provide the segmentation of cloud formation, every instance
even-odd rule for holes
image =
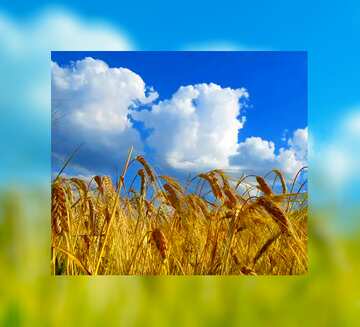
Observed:
[[[308,131],[307,127],[303,129],[298,129],[294,132],[292,137],[287,140],[287,148],[281,147],[277,154],[275,144],[271,141],[264,140],[260,137],[248,137],[245,141],[238,144],[237,150],[237,154],[231,158],[231,164],[235,167],[244,171],[260,173],[265,173],[275,168],[279,169],[291,178],[303,167],[307,165],[307,158]]]
[[[130,108],[134,106],[151,102],[157,98],[157,93],[145,87],[145,83],[139,75],[126,68],[110,68],[105,62],[91,58],[87,58],[75,62],[69,67],[61,67],[56,63],[52,63],[52,108],[54,120],[53,139],[53,145],[56,150],[68,154],[80,144],[85,144],[81,150],[87,161],[97,154],[104,153],[103,159],[103,165],[109,164],[109,161],[119,158],[119,154],[126,153],[130,145],[136,147],[138,151],[142,149],[142,145],[138,131],[134,129],[128,116]],[[93,162],[98,164],[98,159]]]
[[[315,141],[316,150],[311,155],[311,159],[314,164],[314,168],[319,178],[326,182],[326,184],[331,185],[332,192],[343,192],[345,188],[354,189],[348,193],[359,198],[360,193],[358,187],[360,179],[358,172],[358,168],[360,165],[360,156],[359,152],[360,144],[360,106],[346,110],[338,125],[326,135],[321,135],[324,139],[318,135]]]
[[[268,169],[264,167],[270,167],[275,161],[275,145],[273,142],[264,140],[260,137],[248,137],[245,141],[238,144],[236,153],[231,159],[231,164],[237,167],[242,170],[251,171],[251,170],[255,171]]]
[[[146,142],[172,167],[179,169],[193,170],[206,169],[214,167],[225,168],[229,166],[228,158],[236,152],[238,130],[243,127],[245,118],[238,119],[241,108],[240,100],[249,96],[244,88],[237,89],[227,88],[211,83],[182,86],[176,91],[170,99],[162,101],[152,106],[151,111],[145,110],[131,114],[135,119],[143,122],[146,127],[153,131]]]
[[[308,133],[307,128],[296,130],[287,141],[287,146],[277,150],[274,143],[256,136],[250,137],[239,143],[238,136],[244,126],[246,119],[242,110],[249,96],[247,90],[243,88],[234,89],[229,87],[224,88],[214,83],[182,86],[168,99],[157,101],[158,95],[152,87],[148,87],[139,75],[126,68],[110,68],[104,61],[87,58],[74,62],[70,67],[61,67],[56,63],[52,63],[52,110],[62,114],[61,125],[54,124],[53,133],[53,148],[59,155],[70,154],[79,143],[87,144],[77,158],[79,164],[91,169],[111,166],[133,144],[138,152],[146,146],[154,152],[159,164],[182,171],[198,171],[216,168],[234,169],[261,174],[269,171],[274,168],[279,168],[289,177],[293,177],[299,169],[307,164],[307,145]],[[133,120],[141,122],[148,133],[134,127]]]
[[[49,81],[48,66],[42,63],[49,62],[50,51],[59,50],[94,50],[130,50],[133,46],[123,32],[119,32],[106,23],[88,21],[68,12],[59,10],[48,10],[32,18],[20,22],[0,13],[0,41],[1,55],[0,66],[7,79],[1,78],[0,85],[6,82],[7,88],[15,91],[21,89],[23,97],[14,97],[12,93],[2,92],[0,98],[1,103],[13,103],[14,99],[26,104],[31,103],[32,113],[44,116],[50,112]]]
[[[131,50],[133,46],[123,31],[98,21],[88,20],[63,10],[53,9],[20,19],[12,17],[5,13],[0,12],[0,90],[0,102],[2,109],[2,118],[5,123],[11,120],[12,124],[4,124],[0,131],[0,142],[3,152],[8,154],[3,157],[0,182],[6,183],[9,179],[33,181],[37,182],[39,178],[48,180],[50,129],[50,78],[49,74],[50,50]],[[27,169],[22,169],[25,164]],[[8,142],[9,138],[13,142]]]

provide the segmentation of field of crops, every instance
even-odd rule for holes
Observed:
[[[287,181],[279,170],[273,170],[263,177],[250,175],[238,177],[228,176],[223,170],[213,170],[190,178],[182,184],[170,176],[159,176],[141,155],[133,158],[131,149],[119,179],[115,184],[109,176],[95,176],[89,181],[78,178],[63,178],[60,173],[52,182],[51,224],[52,228],[51,274],[76,275],[80,274],[97,275],[157,275],[161,274],[178,275],[287,275],[302,274],[307,271],[307,203],[306,181],[303,168],[292,181]],[[130,166],[138,172],[133,176],[127,176]]]
[[[341,235],[335,227],[334,208],[328,207],[321,211],[310,205],[308,224],[308,236],[309,272],[303,275],[284,277],[241,276],[177,277],[107,277],[101,276],[95,277],[55,278],[50,275],[49,258],[51,241],[50,234],[50,188],[43,189],[39,186],[32,186],[31,191],[23,185],[8,186],[6,192],[0,189],[0,248],[0,276],[3,281],[0,294],[0,326],[37,325],[51,326],[110,325],[116,323],[128,326],[141,326],[145,325],[168,326],[250,325],[303,326],[305,320],[309,326],[353,326],[357,324],[359,314],[360,274],[359,255],[360,237],[359,228],[355,226],[349,234]]]

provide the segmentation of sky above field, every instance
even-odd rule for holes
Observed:
[[[243,2],[239,1],[225,1],[217,4],[190,1],[172,2],[159,1],[141,3],[136,2],[92,1],[73,0],[69,1],[38,1],[2,0],[0,6],[0,90],[1,119],[0,142],[3,153],[0,172],[0,184],[7,185],[12,182],[47,184],[50,178],[50,102],[50,76],[49,72],[50,50],[306,50],[308,54],[309,84],[309,163],[311,167],[312,205],[337,204],[343,218],[343,208],[358,205],[360,197],[360,178],[357,172],[360,162],[359,148],[360,144],[360,101],[358,80],[360,73],[358,61],[360,50],[358,39],[360,28],[360,7],[357,1],[334,2],[322,1],[304,1],[297,3],[283,0],[274,2],[264,1]],[[246,111],[248,119],[241,133],[250,133],[257,107]],[[240,85],[249,88],[250,101],[259,101],[248,85]],[[274,138],[274,142],[279,146],[276,135],[264,135],[264,139]],[[152,85],[146,76],[140,76],[146,83]],[[161,100],[169,96],[158,91]]]
[[[66,170],[76,175],[117,174],[129,148],[133,146],[136,153],[141,153],[165,175],[172,169],[176,173],[193,173],[209,169],[220,168],[238,172],[263,174],[277,167],[292,178],[307,162],[307,52],[112,52],[52,52],[52,135],[53,173],[58,172],[66,159],[81,144],[80,149]]]

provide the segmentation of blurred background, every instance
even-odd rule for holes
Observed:
[[[354,326],[360,314],[359,248],[360,242],[360,174],[360,130],[359,59],[360,6],[355,0],[332,3],[325,1],[310,2],[268,1],[177,2],[156,1],[143,3],[107,1],[51,1],[26,2],[15,0],[3,0],[0,5],[0,144],[1,148],[0,173],[0,324],[5,326],[30,325],[120,324],[129,326],[149,324],[166,325],[236,325],[243,323],[292,326],[303,325]],[[295,277],[149,277],[145,278],[133,277],[50,277],[50,50],[307,50],[309,63],[309,191],[310,195],[309,248],[310,271],[307,275]]]

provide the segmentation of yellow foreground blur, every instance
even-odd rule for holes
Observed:
[[[355,326],[360,316],[360,299],[359,230],[345,237],[328,232],[328,221],[332,218],[320,213],[310,212],[309,249],[310,262],[309,274],[302,276],[274,277],[270,276],[194,277],[55,277],[50,275],[50,196],[43,191],[35,190],[27,192],[16,190],[0,194],[1,207],[0,218],[0,274],[1,278],[0,297],[0,325],[5,326],[27,325],[32,326],[113,325],[137,326],[150,325],[192,326],[199,325],[238,325],[297,326]]]

